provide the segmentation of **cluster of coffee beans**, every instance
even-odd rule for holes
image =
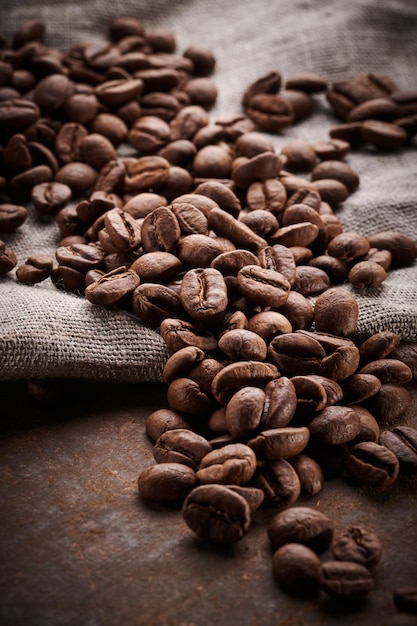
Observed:
[[[416,125],[397,121],[413,98],[384,76],[368,74],[357,79],[367,86],[365,114],[356,95],[356,81],[349,82],[350,97],[318,75],[299,74],[289,78],[282,89],[280,72],[272,72],[249,85],[241,101],[244,111],[211,121],[208,114],[218,95],[211,77],[216,61],[212,51],[195,45],[178,55],[173,32],[162,28],[148,32],[137,18],[117,18],[110,23],[108,42],[77,43],[65,54],[44,46],[45,25],[36,21],[21,25],[11,44],[0,49],[0,129],[2,133],[0,190],[6,201],[0,205],[0,231],[10,232],[22,226],[29,212],[19,203],[30,200],[40,219],[55,219],[61,236],[54,259],[37,254],[20,263],[9,246],[0,241],[0,273],[16,268],[17,281],[32,284],[51,278],[55,286],[84,296],[93,304],[126,310],[160,332],[172,354],[164,366],[168,408],[156,409],[145,422],[156,462],[139,473],[138,488],[143,500],[182,507],[185,523],[203,539],[221,543],[237,542],[249,531],[252,514],[262,505],[278,511],[269,531],[274,548],[274,571],[278,581],[302,580],[307,588],[318,584],[332,595],[361,594],[373,586],[367,563],[355,562],[356,529],[332,540],[336,560],[347,542],[350,563],[321,563],[298,536],[282,539],[282,524],[298,527],[291,516],[315,515],[308,507],[294,507],[300,497],[318,494],[327,476],[345,476],[354,483],[382,490],[394,484],[400,472],[417,472],[417,429],[400,423],[412,400],[406,384],[417,377],[417,344],[403,344],[396,333],[385,331],[362,340],[354,339],[360,310],[352,289],[381,285],[390,269],[411,265],[417,257],[417,244],[404,234],[389,230],[369,236],[344,231],[336,210],[359,185],[359,175],[344,160],[351,147],[351,135],[333,132],[330,138],[313,144],[300,140],[290,141],[278,152],[264,130],[273,133],[314,113],[314,94],[326,92],[332,105],[347,100],[351,104],[349,124],[360,124],[385,108],[371,99],[377,86],[389,93],[398,131],[412,138]],[[369,531],[363,541],[377,560],[377,541]],[[328,545],[334,533],[328,519],[323,525]],[[380,147],[400,147],[396,142],[379,142]],[[299,532],[310,532],[303,517]]]

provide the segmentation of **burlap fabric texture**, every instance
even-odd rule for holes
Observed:
[[[169,0],[95,0],[89,1],[3,0],[0,7],[0,32],[9,39],[20,22],[36,18],[44,20],[47,26],[46,44],[64,50],[78,40],[101,40],[107,37],[109,20],[117,16],[130,15],[141,19],[147,28],[166,26],[175,32],[178,52],[195,43],[209,45],[218,58],[214,77],[219,93],[217,104],[209,115],[213,121],[219,114],[241,111],[240,97],[248,84],[270,70],[279,70],[285,78],[299,71],[315,71],[330,80],[355,77],[359,72],[376,71],[395,78],[401,88],[417,88],[417,4],[412,0],[274,0],[232,0],[186,0],[173,2]],[[56,290],[49,280],[35,286],[20,285],[12,273],[0,281],[0,379],[9,380],[33,377],[72,377],[120,382],[159,381],[168,352],[158,333],[145,327],[134,317],[126,313],[93,306],[81,297]],[[367,235],[386,229],[398,230],[417,241],[417,160],[415,145],[394,153],[351,152],[346,160],[360,175],[360,187],[337,212],[345,230],[354,230]],[[416,266],[392,271],[383,286],[357,294],[360,305],[359,330],[370,333],[389,328],[408,340],[417,340],[417,270]],[[54,253],[59,234],[55,224],[41,222],[29,205],[30,219],[13,236],[1,236],[15,251],[21,264],[32,253]],[[328,138],[328,129],[337,121],[323,97],[319,102],[315,115],[273,137],[277,150],[294,137],[312,141]]]

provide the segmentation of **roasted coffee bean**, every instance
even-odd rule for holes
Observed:
[[[319,585],[322,590],[331,597],[344,598],[353,598],[364,595],[370,592],[374,585],[374,579],[368,568],[356,562],[344,561],[327,561],[320,566],[319,573]]]
[[[311,95],[301,90],[291,89],[282,89],[279,95],[292,107],[293,115],[293,122],[297,123],[305,119],[311,115],[315,108],[315,101]]]
[[[340,160],[328,160],[316,165],[311,172],[311,180],[316,181],[323,179],[333,179],[337,180],[345,185],[350,193],[356,190],[359,185],[359,176],[353,168],[346,163]]]
[[[299,454],[306,448],[309,438],[309,430],[305,427],[288,427],[276,428],[262,431],[254,438],[249,440],[248,444],[254,451],[258,459],[264,459],[270,461],[280,458],[287,459]]]
[[[381,331],[370,336],[359,345],[359,349],[362,362],[369,362],[378,359],[383,359],[392,353],[400,344],[400,336],[392,331]]]
[[[312,145],[306,141],[297,139],[299,140],[290,140],[281,150],[281,155],[285,155],[286,159],[286,167],[292,171],[309,171],[316,166],[318,160],[317,155]]]
[[[286,302],[291,286],[288,280],[280,273],[272,269],[263,268],[256,265],[248,265],[239,270],[237,277],[239,289],[244,296],[251,301],[264,306],[280,307]]]
[[[182,378],[189,374],[193,367],[204,359],[204,352],[199,348],[192,346],[188,346],[179,350],[170,356],[165,363],[163,370],[163,379],[168,385],[177,378]]]
[[[376,533],[370,528],[358,525],[352,525],[344,529],[339,530],[335,532],[330,546],[333,556],[336,560],[355,562],[367,567],[372,567],[380,560],[382,552],[382,545]]]
[[[352,443],[356,444],[365,441],[371,441],[378,442],[380,434],[380,428],[377,421],[370,412],[361,405],[355,404],[355,412],[359,415],[360,421],[360,431],[359,433]]]
[[[407,364],[410,368],[413,374],[413,380],[417,380],[417,342],[405,341],[399,343],[389,354],[391,358],[396,358]]]
[[[60,265],[67,266],[84,273],[93,269],[102,269],[104,257],[102,250],[91,244],[75,244],[65,247],[61,246],[57,248],[55,255],[57,260]]]
[[[180,298],[183,308],[193,320],[209,323],[215,319],[219,319],[225,311],[228,303],[226,285],[222,275],[218,270],[210,268],[203,268],[201,269],[192,269],[185,273],[181,283],[180,294]]]
[[[0,232],[12,232],[19,228],[26,220],[28,216],[28,210],[23,206],[12,204],[0,204]]]
[[[298,334],[310,337],[319,343],[324,348],[326,355],[322,360],[319,366],[318,374],[332,379],[338,381],[347,378],[355,373],[358,367],[360,358],[359,351],[355,344],[350,339],[337,336],[329,333],[325,333],[318,331],[312,332],[305,330],[298,330]]]
[[[289,462],[284,459],[276,459],[268,462],[260,468],[260,470],[254,479],[255,486],[263,491],[265,496],[264,503],[275,508],[275,510],[282,510],[292,506],[296,503],[300,495],[301,489],[300,481],[297,474]]]
[[[310,596],[316,593],[318,589],[318,579],[321,560],[313,550],[299,543],[287,543],[276,550],[272,557],[272,569],[274,578],[278,584],[283,590],[292,595],[305,597]]]
[[[147,282],[163,282],[168,281],[175,277],[182,269],[182,265],[179,259],[174,254],[162,251],[147,252],[137,258],[132,264],[130,269],[136,271],[140,278],[142,283]]]
[[[287,78],[285,85],[286,89],[295,89],[304,91],[308,93],[320,93],[326,91],[328,82],[324,77],[314,72],[299,72]]]
[[[181,506],[187,496],[197,483],[196,475],[193,469],[186,465],[178,463],[160,463],[146,468],[141,472],[138,478],[138,487],[139,493],[144,500],[147,501],[165,505]]]
[[[313,322],[313,306],[310,300],[297,291],[290,291],[286,303],[280,307],[279,312],[287,318],[291,325],[294,331],[301,329],[309,329]]]
[[[0,242],[0,275],[6,274],[12,270],[17,264],[17,257],[13,250],[6,245],[1,239]]]
[[[238,155],[250,158],[260,153],[268,151],[274,151],[275,149],[274,143],[265,135],[259,132],[253,131],[249,131],[239,136],[235,143],[236,150]]]
[[[280,273],[288,280],[291,285],[295,282],[296,274],[296,265],[294,256],[286,246],[276,244],[273,246],[268,246],[259,251],[258,256],[261,266],[267,269],[272,269]]]
[[[247,386],[240,389],[233,395],[227,404],[225,412],[225,424],[229,433],[235,437],[241,437],[247,435],[255,430],[260,425],[262,417],[265,401],[265,393],[261,388]]]
[[[187,415],[204,416],[208,415],[211,409],[210,400],[205,393],[202,392],[198,384],[194,381],[188,378],[177,378],[169,384],[167,391],[167,400],[169,405],[172,410],[176,410]]]
[[[400,360],[391,358],[383,358],[369,362],[360,369],[358,373],[361,374],[369,374],[377,377],[382,384],[404,384],[412,380],[412,372],[408,365]]]
[[[347,336],[351,334],[356,330],[359,313],[359,306],[357,301],[352,293],[343,288],[334,287],[328,290],[318,296],[314,306],[314,316],[315,326],[317,330],[331,333],[336,335]]]
[[[297,401],[297,406],[296,413],[298,418],[306,418],[323,409],[327,404],[327,393],[323,384],[313,376],[294,376],[290,379],[296,391]]]
[[[408,266],[412,264],[417,257],[417,243],[406,235],[397,231],[390,230],[386,231],[381,231],[367,237],[368,241],[372,247],[388,250],[392,256],[392,262],[391,267],[396,268]]]
[[[281,88],[282,78],[280,72],[273,70],[253,81],[246,89],[242,97],[242,105],[246,108],[254,95],[261,94],[277,94]]]
[[[385,150],[396,150],[402,147],[406,142],[408,138],[407,132],[400,126],[391,122],[386,122],[378,120],[369,119],[361,123],[361,133],[363,141],[377,148]]]
[[[245,486],[237,485],[226,485],[230,490],[242,496],[247,502],[249,506],[251,513],[255,511],[260,507],[263,502],[264,498],[264,494],[261,490],[254,487]]]
[[[224,252],[215,257],[211,263],[211,267],[218,270],[225,276],[235,276],[238,274],[239,270],[248,265],[255,265],[259,263],[257,256],[248,250],[240,249],[237,249],[226,252]]]
[[[371,120],[376,120],[391,121],[399,117],[400,113],[400,107],[390,98],[373,98],[358,105],[351,110],[347,116],[347,122],[351,122]]]
[[[359,372],[361,373],[354,374],[343,382],[343,399],[345,404],[350,405],[354,405],[362,402],[376,394],[381,389],[381,380],[374,375]]]
[[[191,204],[190,203],[174,202],[170,206],[170,207],[178,221],[181,233],[185,236],[192,234],[199,234],[208,235],[208,224],[207,219],[203,212]]]
[[[232,170],[232,179],[236,186],[242,189],[247,189],[253,183],[257,181],[266,181],[279,175],[283,165],[283,159],[276,152],[262,152],[250,158],[243,157],[239,157],[234,160]]]
[[[348,475],[354,482],[358,484],[375,488],[382,491],[389,487],[396,481],[399,471],[399,461],[393,452],[385,446],[374,442],[369,441],[357,444],[351,447],[345,462],[345,469]]]
[[[329,406],[321,410],[310,422],[308,427],[312,438],[326,445],[338,445],[347,443],[353,440],[360,432],[360,422],[359,417],[352,408],[341,406]]]
[[[356,263],[349,272],[348,277],[349,282],[357,288],[362,289],[369,287],[375,287],[380,285],[387,279],[387,274],[382,266],[372,261],[368,260]]]
[[[316,142],[312,145],[318,157],[321,161],[328,160],[342,159],[348,154],[350,150],[350,146],[349,142],[338,139],[334,139],[330,138],[330,139],[326,141],[324,140]]]
[[[143,156],[137,159],[125,161],[126,174],[124,183],[126,191],[133,193],[148,192],[153,189],[156,189],[168,180],[170,164],[166,159],[158,155],[151,155],[149,156]]]
[[[270,343],[268,349],[268,356],[272,363],[276,365],[281,373],[287,376],[313,374],[317,372],[321,361],[325,356],[325,351],[318,341],[312,337],[296,333],[285,333],[274,338]]]
[[[329,242],[327,250],[330,255],[349,262],[367,254],[372,244],[371,245],[367,238],[354,232],[345,232],[336,236]]]
[[[241,359],[242,360],[257,360],[264,361],[267,355],[267,346],[264,340],[256,333],[246,329],[236,329],[225,332],[219,339],[218,346],[224,353],[228,357],[233,360]]]
[[[271,212],[261,209],[241,214],[240,220],[248,226],[256,233],[263,237],[267,238],[269,234],[278,230],[279,224],[277,219]]]
[[[386,430],[382,430],[378,439],[378,443],[386,447],[393,452],[398,459],[400,466],[400,470],[411,473],[417,471],[417,429],[404,425],[393,428],[392,431]]]
[[[188,466],[195,470],[197,470],[202,458],[211,451],[211,447],[208,441],[203,437],[188,429],[182,429],[178,428],[168,430],[159,436],[154,445],[153,450],[153,456],[157,463],[177,462]]]
[[[317,375],[313,374],[308,376],[307,378],[315,383],[318,383],[324,388],[326,397],[326,405],[329,406],[339,403],[343,397],[343,389],[339,383],[325,376]],[[303,394],[303,381],[302,379],[298,385],[299,394]],[[293,381],[301,377],[293,377],[291,380]],[[321,390],[318,390],[321,396]]]
[[[401,385],[389,383],[382,383],[380,390],[365,402],[365,406],[374,416],[381,425],[387,425],[395,422],[404,414],[411,404],[411,398],[410,393],[407,388]]]
[[[330,287],[330,280],[326,272],[316,267],[308,265],[300,265],[296,267],[296,273],[293,285],[293,289],[305,296],[310,296],[323,293]]]
[[[53,259],[46,255],[32,255],[27,259],[25,263],[19,266],[16,270],[16,277],[18,281],[22,283],[35,284],[47,279],[51,273],[53,265]]]
[[[288,319],[283,315],[277,311],[263,311],[253,315],[248,322],[248,329],[261,337],[267,344],[277,335],[287,333],[291,333],[292,327]]]
[[[267,530],[269,539],[274,550],[286,544],[295,542],[302,544],[312,549],[317,553],[324,552],[329,546],[333,536],[334,530],[333,523],[329,517],[317,509],[303,506],[295,506],[278,513],[270,522]]]
[[[250,210],[254,210],[261,209],[269,211],[275,215],[281,214],[284,209],[287,196],[286,188],[278,178],[271,178],[261,181],[255,181],[250,184],[246,191],[246,199],[247,205]]]
[[[160,324],[160,334],[170,350],[175,351],[187,346],[193,346],[198,347],[205,352],[213,352],[217,347],[217,341],[213,334],[206,330],[197,329],[194,325],[189,322],[183,320],[172,318],[164,318]]]
[[[162,325],[165,319],[169,318],[172,319],[172,316],[185,317],[184,311],[182,307],[179,295],[172,289],[164,285],[157,283],[144,283],[138,285],[134,290],[132,296],[132,307],[135,314],[146,324],[152,327],[157,327]],[[181,320],[175,320],[180,326]],[[131,268],[131,270],[138,276],[137,272]],[[139,276],[137,281],[141,282]],[[164,340],[168,343],[165,337]]]
[[[314,242],[318,235],[319,229],[316,225],[308,221],[306,222],[301,222],[282,227],[280,228],[269,236],[269,241],[271,245],[277,244],[288,247],[299,246],[307,247]]]
[[[97,281],[89,285],[85,290],[85,297],[93,304],[97,304],[106,307],[114,306],[121,303],[127,297],[131,295],[140,282],[138,275],[132,270],[121,267],[104,275]]]
[[[0,101],[0,128],[4,131],[18,132],[24,129],[38,120],[40,116],[40,110],[38,106],[35,102],[22,98],[17,97]]]
[[[31,193],[31,200],[35,208],[39,213],[49,215],[55,215],[63,208],[68,205],[72,198],[72,192],[69,186],[58,182],[50,182],[48,183],[42,183],[33,187]]]
[[[236,361],[225,366],[214,378],[212,384],[212,394],[219,404],[226,405],[236,391],[244,387],[249,386],[264,388],[267,383],[276,378],[276,373],[273,366],[263,362],[257,361]]]
[[[239,443],[222,446],[222,448],[213,450],[205,455],[201,460],[197,475],[198,480],[203,484],[213,483],[220,484],[233,484],[240,485],[248,482],[253,476],[255,472],[257,463],[255,454],[249,446]]]
[[[141,235],[142,245],[146,253],[157,251],[173,252],[177,247],[180,237],[180,228],[176,217],[169,207],[162,206],[154,210],[145,217],[141,229]]]
[[[157,409],[151,412],[147,417],[145,421],[145,426],[146,432],[150,439],[154,442],[166,431],[179,428],[182,429],[189,428],[190,424],[181,413],[179,413],[170,409]]]
[[[182,510],[183,518],[188,527],[202,540],[222,544],[230,544],[240,540],[249,530],[251,515],[249,504],[240,494],[223,485],[211,484],[213,485],[201,485],[193,489],[184,502]]]
[[[324,477],[323,472],[319,464],[312,458],[304,454],[299,454],[289,459],[288,460],[296,472],[300,481],[302,495],[310,496],[314,496],[322,490],[324,482]]]
[[[414,585],[404,585],[393,590],[393,598],[394,604],[397,609],[402,612],[413,614],[417,614],[417,587]]]

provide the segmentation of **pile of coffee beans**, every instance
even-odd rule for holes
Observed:
[[[45,24],[35,21],[22,24],[10,44],[2,40],[0,52],[0,165],[0,232],[11,233],[27,220],[29,203],[41,221],[55,220],[60,236],[54,259],[42,254],[18,260],[11,247],[0,241],[0,274],[16,271],[17,281],[29,285],[50,279],[57,288],[80,294],[96,305],[127,311],[160,332],[171,353],[163,371],[168,407],[156,410],[146,418],[146,431],[153,443],[154,464],[141,471],[137,486],[144,501],[180,507],[186,524],[204,541],[235,543],[249,531],[253,514],[262,506],[277,511],[268,532],[274,550],[273,571],[278,583],[291,592],[322,590],[335,597],[362,595],[374,586],[370,569],[380,557],[380,545],[372,530],[353,527],[336,533],[326,515],[298,503],[300,498],[319,494],[326,478],[338,476],[369,489],[387,490],[401,474],[417,472],[417,429],[401,422],[412,401],[407,385],[417,378],[417,343],[403,343],[399,335],[388,330],[360,339],[356,333],[360,307],[353,292],[382,284],[390,269],[412,265],[417,257],[417,243],[401,232],[389,230],[368,236],[344,230],[336,211],[360,183],[360,176],[345,160],[352,147],[365,143],[374,148],[397,149],[412,140],[417,131],[417,93],[400,89],[390,78],[371,73],[333,84],[313,73],[298,73],[284,82],[278,70],[257,79],[242,95],[242,111],[211,120],[208,114],[218,95],[212,75],[217,61],[211,50],[198,44],[178,54],[174,33],[167,29],[147,30],[137,18],[116,18],[110,23],[107,41],[75,43],[66,53],[45,46]],[[314,114],[316,94],[324,94],[344,123],[330,131],[330,137],[315,143],[291,139],[279,152],[269,136]],[[330,547],[335,559],[322,563],[317,553]]]

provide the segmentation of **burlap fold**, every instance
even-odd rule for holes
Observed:
[[[227,2],[221,0],[145,1],[25,1],[18,4],[11,0],[3,0],[0,7],[0,32],[9,39],[20,22],[35,18],[44,20],[47,26],[46,44],[64,50],[78,40],[101,40],[107,37],[109,20],[115,16],[132,15],[142,20],[148,29],[163,26],[172,28],[176,35],[179,53],[193,43],[209,45],[218,59],[214,77],[219,91],[218,102],[209,115],[213,121],[223,113],[241,111],[240,97],[249,83],[272,69],[280,70],[284,78],[301,71],[316,71],[330,80],[355,77],[359,72],[381,72],[395,78],[401,88],[417,88],[417,4],[411,0],[350,0],[277,0],[243,0]],[[20,285],[12,273],[0,280],[0,380],[34,377],[73,377],[120,382],[159,381],[168,352],[158,333],[145,327],[133,316],[125,312],[94,307],[83,298],[57,290],[49,280],[35,286]],[[417,241],[417,157],[414,145],[395,153],[351,152],[346,161],[360,174],[360,186],[337,212],[345,230],[355,230],[365,235],[388,229],[396,229]],[[393,271],[381,287],[364,291],[358,295],[360,306],[359,332],[371,332],[388,329],[399,333],[404,339],[417,340],[417,270],[417,266]],[[13,236],[0,235],[15,251],[21,264],[31,254],[41,252],[53,254],[60,235],[54,223],[40,219],[29,206],[30,218]],[[317,113],[304,122],[287,129],[273,139],[277,149],[294,137],[313,141],[327,138],[329,128],[337,122],[324,97],[318,97]]]

